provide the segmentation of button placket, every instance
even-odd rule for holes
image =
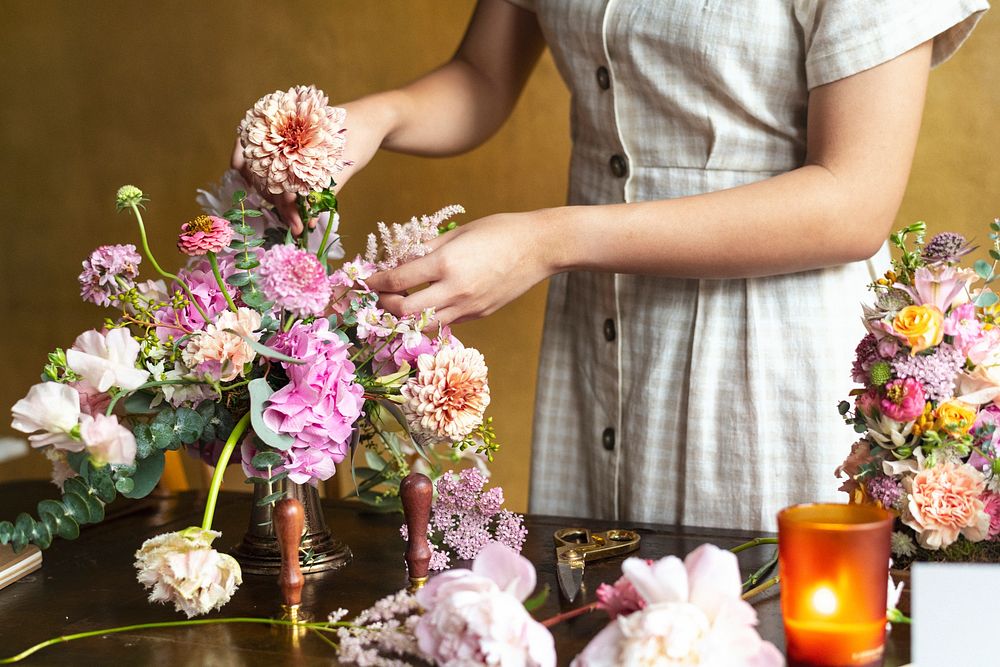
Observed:
[[[608,427],[603,431],[601,440],[603,448],[608,451],[613,451],[615,447],[615,431],[613,427]]]
[[[602,65],[597,68],[596,72],[596,76],[598,87],[602,90],[608,90],[610,87],[610,73],[607,67]]]
[[[610,169],[613,175],[617,178],[622,178],[626,176],[628,172],[627,158],[620,154],[615,154],[610,158],[609,163]]]

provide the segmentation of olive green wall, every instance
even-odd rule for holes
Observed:
[[[151,196],[148,219],[152,243],[164,265],[180,262],[172,249],[177,227],[196,212],[194,189],[216,181],[226,165],[236,126],[245,108],[264,93],[302,83],[315,83],[338,102],[409,80],[446,59],[458,43],[473,0],[411,0],[243,2],[50,1],[0,0],[0,187],[4,216],[0,304],[7,326],[0,328],[0,351],[6,363],[0,398],[2,413],[36,381],[48,350],[70,345],[77,332],[100,324],[103,313],[78,299],[76,281],[80,263],[97,244],[136,241],[131,218],[113,213],[113,193],[121,183],[135,183]],[[495,212],[556,205],[564,199],[568,150],[567,93],[546,55],[510,122],[485,146],[461,158],[430,160],[387,154],[378,157],[342,191],[343,232],[349,252],[361,250],[364,234],[379,220],[401,221],[450,203],[463,203],[470,219]],[[994,127],[1000,102],[1000,62],[989,48],[1000,40],[1000,17],[988,16],[960,55],[933,75],[924,130],[900,222],[924,218],[936,229],[959,229],[985,240],[985,223],[1000,214],[1000,140]],[[526,507],[531,411],[544,294],[540,287],[487,320],[458,327],[460,337],[483,350],[491,367],[492,411],[505,446],[494,466],[495,480],[504,485],[512,508]],[[48,473],[43,457],[36,455],[0,465],[0,479]],[[13,435],[4,418],[0,435]]]

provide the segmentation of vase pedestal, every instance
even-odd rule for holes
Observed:
[[[302,503],[305,517],[303,538],[300,546],[299,557],[301,570],[304,574],[336,570],[350,561],[352,556],[349,546],[334,538],[325,520],[317,488],[308,484],[296,484],[286,479],[271,485],[271,493],[282,491],[289,497],[297,499]],[[242,541],[231,552],[239,563],[244,574],[275,576],[280,572],[281,555],[272,520],[274,503],[261,506],[257,502],[268,495],[267,485],[254,484],[253,503],[247,532]]]

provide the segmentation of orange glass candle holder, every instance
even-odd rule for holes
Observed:
[[[876,506],[836,504],[807,504],[789,507],[778,514],[781,599],[789,667],[879,667],[882,663],[885,635],[888,570],[893,514]]]

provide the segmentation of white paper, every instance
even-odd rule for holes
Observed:
[[[996,667],[1000,664],[1000,652],[997,641],[1000,634],[1000,565],[949,563],[915,563],[912,568],[911,616],[913,620],[912,633],[912,661],[919,667]]]

